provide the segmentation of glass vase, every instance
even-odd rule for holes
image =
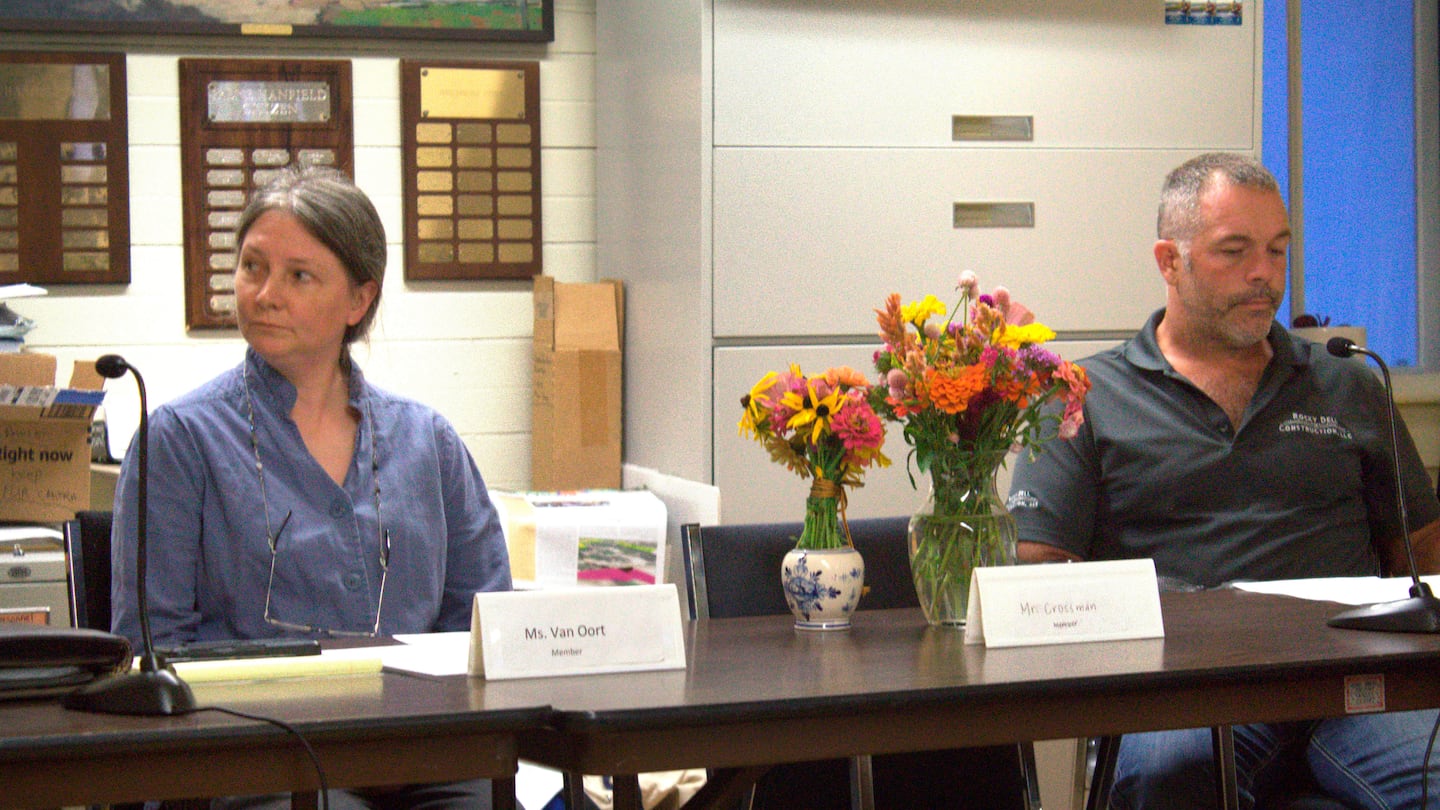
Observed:
[[[1001,464],[997,462],[972,474],[948,474],[932,471],[932,485],[926,503],[911,518],[908,531],[909,551],[912,575],[919,603],[928,622],[937,626],[964,627],[966,620],[972,575],[977,566],[1014,565],[1017,560],[1017,535],[1015,523],[998,491],[996,478]]]

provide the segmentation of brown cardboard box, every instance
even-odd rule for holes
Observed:
[[[623,288],[618,280],[581,284],[558,283],[548,276],[537,276],[534,285],[534,317],[531,486],[533,490],[552,491],[620,487],[621,475]]]
[[[75,362],[68,388],[57,388],[55,356],[26,352],[0,354],[0,520],[45,523],[59,522],[73,518],[78,510],[90,508],[90,422],[103,397],[103,380],[94,370],[93,363]]]

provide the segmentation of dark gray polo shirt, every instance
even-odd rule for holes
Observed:
[[[1237,431],[1220,407],[1173,369],[1159,351],[1155,330],[1164,313],[1163,308],[1127,343],[1082,361],[1094,385],[1085,405],[1085,423],[1077,438],[1047,442],[1033,461],[1022,451],[1016,465],[1009,503],[1022,539],[1059,547],[1090,560],[1153,557],[1159,574],[1210,587],[1233,579],[1273,579],[1376,574],[1380,569],[1371,539],[1400,534],[1384,392],[1375,374],[1360,362],[1332,357],[1320,346],[1292,336],[1276,322],[1267,337],[1275,353]],[[1435,492],[1402,421],[1401,458],[1411,529],[1418,529],[1440,517]]]

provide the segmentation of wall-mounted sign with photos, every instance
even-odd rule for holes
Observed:
[[[405,276],[411,280],[517,279],[537,276],[542,270],[539,75],[538,63],[497,61],[429,62],[406,60],[401,62],[401,113],[405,224]]]
[[[0,52],[0,284],[129,283],[130,277],[129,201],[125,63],[123,54]]]
[[[343,3],[308,0],[265,2],[258,0],[169,0],[165,2],[126,0],[32,0],[0,3],[0,31],[62,31],[102,35],[199,34],[319,37],[445,39],[534,42],[554,41],[554,0],[347,0]]]
[[[182,187],[184,230],[186,324],[191,330],[235,327],[234,273],[238,252],[236,232],[239,216],[252,191],[267,184],[277,173],[294,164],[331,165],[353,176],[353,146],[351,68],[349,61],[293,60],[180,59],[180,88]]]

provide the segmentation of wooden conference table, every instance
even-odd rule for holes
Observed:
[[[1328,628],[1325,623],[1341,606],[1276,596],[1223,590],[1163,595],[1165,639],[993,649],[964,645],[961,632],[927,627],[917,610],[860,612],[849,632],[798,632],[786,616],[700,621],[688,625],[686,670],[486,682],[457,676],[436,680],[395,674],[194,686],[199,701],[267,715],[292,723],[314,742],[333,787],[513,775],[516,756],[566,771],[620,775],[688,767],[745,768],[788,761],[1123,733],[1132,731],[1341,716],[1350,712],[1440,707],[1440,636],[1369,633]],[[155,798],[314,789],[312,766],[294,739],[270,726],[211,713],[175,718],[133,718],[78,714],[47,701],[0,704],[0,807],[36,807]],[[616,807],[639,807],[634,790],[619,790]]]
[[[1400,710],[1440,706],[1440,636],[1373,633],[1329,628],[1326,622],[1342,605],[1231,590],[1162,595],[1166,638],[989,650],[963,644],[961,632],[927,627],[917,610],[859,612],[849,632],[796,632],[788,616],[717,620],[691,624],[686,671],[489,683],[485,695],[504,694],[510,701],[531,690],[555,708],[550,728],[520,737],[520,758],[571,771],[616,775],[699,766],[738,769],[777,762],[1256,722],[1343,716],[1349,711]],[[638,807],[638,795],[616,795],[616,808]]]
[[[316,771],[299,740],[274,725],[206,711],[178,717],[136,717],[82,713],[62,708],[56,700],[0,702],[0,808],[32,808],[316,790]],[[490,777],[499,780],[497,810],[513,806],[517,732],[544,724],[549,716],[546,704],[506,704],[482,694],[483,682],[465,678],[425,679],[386,672],[303,679],[191,684],[199,706],[214,705],[282,720],[301,732],[317,752],[331,787],[354,787]]]

